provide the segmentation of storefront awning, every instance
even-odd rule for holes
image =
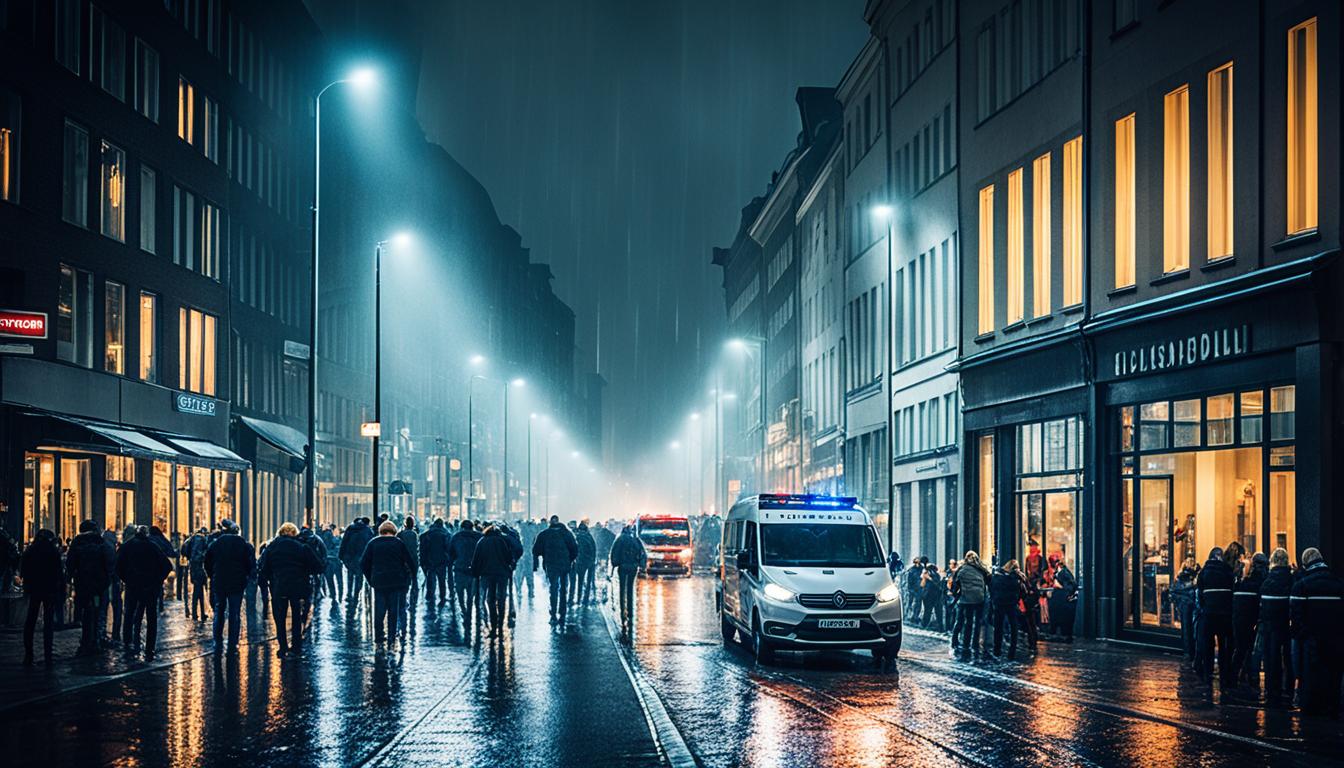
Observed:
[[[305,436],[297,430],[283,424],[239,415],[239,422],[252,431],[262,440],[278,450],[302,462],[305,458],[305,448],[307,441]]]
[[[228,449],[208,441],[177,436],[166,436],[167,441],[178,448],[183,456],[183,463],[223,470],[242,471],[250,468],[250,463],[237,454]]]
[[[68,450],[129,456],[137,458],[165,461],[177,461],[181,458],[178,451],[161,441],[138,431],[115,425],[86,421],[57,415],[27,414],[31,418],[45,420],[48,426],[41,431],[40,449]]]

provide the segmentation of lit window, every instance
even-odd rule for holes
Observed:
[[[1212,260],[1233,254],[1234,175],[1233,168],[1233,64],[1229,63],[1208,74],[1208,171],[1207,175],[1208,195],[1208,258]]]
[[[1033,160],[1033,230],[1032,234],[1033,252],[1033,315],[1038,318],[1049,314],[1051,303],[1051,156],[1049,152]]]
[[[1317,228],[1318,141],[1317,64],[1317,51],[1316,18],[1292,28],[1288,34],[1287,156],[1288,216],[1287,226],[1289,235]]]
[[[1115,122],[1115,264],[1114,287],[1121,288],[1135,285],[1135,115],[1132,113]]]
[[[1082,303],[1082,137],[1079,136],[1065,143],[1063,149],[1063,187],[1062,214],[1063,274],[1063,306],[1073,306]]]
[[[63,191],[62,214],[65,221],[81,226],[87,226],[88,202],[88,175],[89,165],[88,134],[85,129],[67,120],[65,124],[64,137]]]
[[[1165,95],[1164,101],[1164,149],[1163,196],[1164,206],[1163,229],[1164,236],[1163,271],[1167,273],[1189,269],[1189,87],[1183,86]]]
[[[153,293],[142,292],[140,296],[139,319],[139,379],[149,382],[157,382],[158,372],[156,347],[158,339],[157,328],[157,299]]]
[[[1023,187],[1023,170],[1019,168],[1008,174],[1007,251],[1007,279],[1006,322],[1010,324],[1021,321],[1024,315],[1024,273],[1025,267],[1024,256]]]
[[[12,170],[17,158],[17,154],[14,150],[12,129],[8,127],[0,127],[0,200],[14,202],[16,188],[12,181],[15,175]]]
[[[125,373],[125,286],[109,280],[105,284],[105,358],[104,371],[120,375]]]
[[[994,263],[993,220],[994,186],[990,185],[980,189],[979,200],[978,302],[978,333],[985,334],[994,331]]]
[[[216,206],[202,201],[199,205],[199,231],[200,241],[198,249],[200,255],[199,264],[200,273],[219,281],[221,275],[220,240],[220,211]]]
[[[194,86],[183,78],[179,77],[178,98],[178,134],[179,138],[191,144],[195,144],[194,119]]]
[[[216,319],[213,315],[185,307],[179,309],[179,389],[211,396],[215,395],[216,345]]]
[[[125,239],[125,197],[124,193],[125,181],[125,155],[123,151],[106,141],[101,141],[101,152],[100,198],[101,202],[101,231],[103,235],[121,241]]]
[[[149,253],[156,253],[156,221],[157,205],[156,172],[151,168],[142,164],[140,171],[140,248]]]
[[[1270,440],[1286,440],[1295,438],[1295,386],[1290,385],[1270,389],[1271,410],[1270,425]]]

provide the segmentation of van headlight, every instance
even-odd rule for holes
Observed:
[[[899,598],[899,590],[896,585],[892,584],[885,587],[877,593],[876,598],[879,603],[889,603]]]
[[[766,584],[764,588],[764,594],[771,599],[782,602],[789,602],[794,600],[794,593],[772,582]]]

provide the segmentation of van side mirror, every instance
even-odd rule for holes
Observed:
[[[741,572],[752,572],[754,569],[754,564],[752,561],[751,553],[747,551],[740,551],[736,557],[736,567]]]

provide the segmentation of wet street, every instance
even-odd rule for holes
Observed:
[[[8,705],[0,710],[8,765],[436,765],[529,766],[1070,765],[1322,765],[1342,753],[1344,731],[1339,724],[1248,704],[1215,704],[1174,657],[1112,644],[1043,645],[1039,657],[1025,661],[967,664],[950,659],[943,639],[917,630],[908,633],[897,672],[876,673],[867,655],[844,653],[804,656],[782,653],[771,667],[757,667],[741,647],[723,647],[714,610],[711,580],[702,577],[639,583],[638,630],[631,646],[620,643],[606,607],[579,608],[563,631],[549,627],[541,578],[534,596],[520,595],[517,627],[502,642],[464,638],[454,613],[427,615],[421,599],[414,635],[401,651],[373,651],[370,626],[362,609],[353,620],[325,605],[313,628],[315,645],[302,661],[278,661],[267,623],[251,625],[242,654],[218,660],[207,652],[208,629],[172,617],[156,664],[128,663],[115,654],[24,669],[11,652],[0,663],[0,691]]]

